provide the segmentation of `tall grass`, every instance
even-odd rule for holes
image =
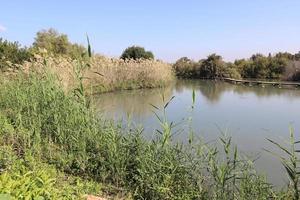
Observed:
[[[69,176],[76,176],[106,185],[114,185],[115,190],[130,193],[133,199],[281,199],[281,193],[275,191],[266,181],[264,177],[257,174],[251,162],[240,154],[229,138],[220,138],[222,149],[217,148],[215,144],[206,144],[202,142],[190,140],[189,144],[183,144],[172,141],[173,129],[174,124],[165,117],[170,102],[166,100],[162,110],[155,105],[157,117],[160,119],[161,127],[157,132],[157,137],[151,141],[145,140],[142,135],[143,130],[130,127],[125,127],[112,121],[107,121],[97,117],[87,104],[79,98],[77,93],[71,92],[67,93],[61,85],[61,80],[57,76],[45,71],[45,73],[33,73],[21,74],[11,80],[0,85],[0,144],[4,154],[10,154],[4,159],[0,159],[1,169],[0,176],[14,176],[9,166],[17,164],[17,160],[26,160],[28,154],[34,158],[34,163],[42,163],[53,166],[57,170],[63,172]],[[38,173],[38,177],[48,172],[33,171]],[[0,193],[7,193],[7,189],[0,189]],[[12,151],[6,151],[5,147],[9,147]],[[49,184],[50,189],[56,186]],[[195,101],[194,93],[191,98]]]
[[[151,88],[164,86],[174,79],[171,65],[170,65],[161,61],[153,60],[147,60],[143,59],[139,60],[127,60],[104,57],[105,56],[95,55],[89,61],[89,66],[82,71],[83,78],[83,82],[86,92],[95,93],[124,89],[128,89]],[[57,57],[53,57],[45,55],[36,55],[34,61],[25,63],[23,68],[25,72],[32,71],[33,70],[41,72],[43,71],[45,63],[52,73],[56,74],[59,78],[63,87],[67,90],[70,90],[76,86],[76,69],[79,67],[77,66],[87,62],[86,60],[75,60],[71,58],[59,56]]]
[[[300,198],[299,179],[300,170],[299,169],[299,159],[298,154],[300,151],[299,149],[296,149],[296,146],[300,141],[295,141],[294,132],[294,131],[291,127],[290,130],[290,134],[289,147],[286,147],[286,145],[283,145],[273,140],[269,139],[267,140],[273,144],[287,156],[283,156],[279,154],[266,150],[268,152],[274,155],[279,158],[283,166],[286,171],[289,181],[288,186],[291,190],[292,195],[291,195],[293,200],[297,200]]]

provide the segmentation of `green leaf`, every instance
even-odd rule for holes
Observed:
[[[295,179],[295,175],[296,173],[295,172],[287,163],[283,162],[282,163],[286,170],[290,178],[290,179],[294,181]]]
[[[266,139],[278,147],[283,151],[290,155],[291,157],[292,155],[287,149],[283,147],[278,143],[270,139]]]
[[[174,96],[172,96],[169,101],[165,104],[164,109],[168,106],[171,101],[176,97]]]
[[[88,50],[88,56],[91,57],[92,57],[91,47],[88,35],[87,36]]]
[[[193,90],[192,95],[192,102],[194,105],[195,101],[195,90]]]

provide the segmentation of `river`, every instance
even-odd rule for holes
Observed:
[[[108,118],[126,121],[130,120],[135,126],[142,125],[145,127],[145,137],[150,139],[155,136],[155,130],[159,128],[159,124],[153,112],[155,110],[151,104],[161,108],[164,105],[163,96],[166,101],[173,96],[175,96],[166,109],[168,120],[182,124],[174,129],[181,130],[173,139],[186,142],[188,137],[187,132],[191,126],[195,132],[195,135],[207,142],[214,142],[225,132],[233,138],[233,142],[237,145],[242,154],[249,156],[252,158],[258,158],[255,162],[255,166],[259,173],[266,175],[269,182],[277,186],[282,186],[287,180],[285,173],[278,159],[264,151],[263,148],[273,151],[277,151],[271,143],[266,140],[266,137],[282,143],[289,140],[289,127],[294,127],[296,140],[300,138],[300,90],[293,88],[288,89],[268,87],[236,85],[228,83],[204,80],[180,80],[163,89],[146,89],[127,91],[120,91],[98,95],[94,97],[93,104],[98,112]],[[195,92],[195,103],[193,107],[192,97],[193,89]]]

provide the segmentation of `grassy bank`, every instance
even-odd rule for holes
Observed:
[[[9,80],[2,81],[0,87],[0,139],[1,143],[0,168],[1,178],[0,194],[9,195],[17,199],[23,199],[35,197],[42,197],[46,199],[80,199],[85,194],[100,195],[106,192],[103,186],[112,185],[116,193],[126,193],[128,198],[137,199],[293,199],[293,185],[282,192],[276,192],[263,176],[257,174],[251,161],[247,158],[241,155],[229,137],[223,137],[219,140],[223,147],[219,149],[214,144],[208,145],[200,141],[193,140],[192,133],[188,144],[173,143],[172,138],[174,124],[168,122],[164,114],[168,101],[163,108],[156,110],[161,128],[157,133],[157,137],[152,141],[145,140],[142,135],[143,130],[123,126],[115,122],[98,118],[88,106],[84,92],[78,93],[79,87],[67,92],[62,85],[61,78],[53,73],[44,71],[42,74],[37,72],[31,73],[19,74]]]

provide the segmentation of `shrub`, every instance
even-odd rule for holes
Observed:
[[[25,61],[26,61],[30,60],[31,56],[31,55],[27,49],[28,48],[21,48],[19,43],[17,42],[10,42],[1,38],[0,39],[0,70],[2,70],[8,67],[16,67],[16,64],[21,64]]]
[[[173,67],[177,77],[188,78],[196,78],[200,77],[200,68],[201,64],[193,61],[186,57],[183,57],[178,60],[177,60],[175,64],[173,64]]]
[[[132,46],[127,48],[123,51],[123,52],[120,58],[123,59],[135,59],[133,60],[142,59],[154,59],[154,55],[153,54],[151,51],[147,51],[142,47],[136,46]]]

